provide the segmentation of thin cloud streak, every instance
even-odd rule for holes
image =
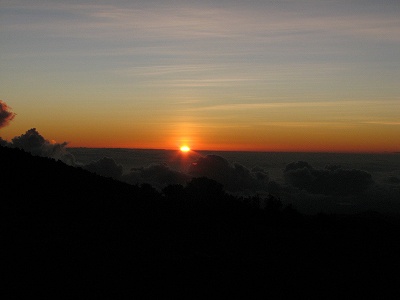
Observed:
[[[326,126],[331,127],[338,127],[336,126],[345,127],[351,127],[355,125],[353,124],[342,123],[334,122],[293,122],[287,121],[289,122],[267,122],[257,123],[261,126],[266,126],[271,127],[269,126],[276,127],[292,127],[296,128],[301,127],[322,127]]]
[[[371,121],[367,122],[364,122],[364,124],[368,124],[383,125],[396,126],[400,126],[400,122],[396,122],[384,121]]]
[[[195,74],[203,72],[215,71],[222,68],[215,65],[207,64],[199,64],[195,65],[194,64],[190,65],[165,65],[143,66],[139,66],[115,70],[115,74],[120,74],[132,76],[149,77],[154,77],[166,75],[179,74],[184,73],[185,77],[188,74]]]
[[[282,108],[289,107],[293,108],[316,107],[339,107],[342,105],[355,105],[360,104],[360,101],[336,101],[334,102],[286,102],[264,103],[248,103],[226,104],[209,106],[190,108],[187,109],[190,111],[201,111],[224,110],[240,110],[252,109],[275,108]],[[367,102],[362,102],[364,106]]]
[[[116,69],[113,73],[119,76],[133,77],[140,82],[144,82],[148,81],[154,86],[158,86],[174,88],[203,87],[230,86],[236,86],[239,82],[248,83],[283,83],[298,78],[302,80],[312,80],[317,77],[320,78],[326,78],[332,75],[337,75],[346,71],[350,67],[343,64],[335,63],[300,63],[294,64],[290,62],[285,63],[271,64],[267,70],[261,66],[250,66],[243,64],[230,65],[221,63],[217,64],[183,64],[163,65],[137,66],[128,68],[124,67]]]

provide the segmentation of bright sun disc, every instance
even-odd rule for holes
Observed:
[[[186,152],[190,151],[190,148],[187,146],[184,146],[180,147],[180,149],[182,152]]]

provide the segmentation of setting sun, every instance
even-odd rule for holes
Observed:
[[[180,151],[185,152],[189,152],[190,150],[190,148],[189,147],[185,145],[186,146],[181,146],[180,149]]]

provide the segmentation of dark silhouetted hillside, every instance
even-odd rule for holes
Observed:
[[[398,291],[400,275],[400,233],[398,219],[373,213],[367,213],[349,216],[331,215],[302,216],[291,207],[283,207],[278,199],[271,195],[266,199],[255,197],[242,199],[226,194],[220,184],[204,177],[192,179],[186,186],[170,185],[160,192],[149,185],[134,186],[96,175],[82,169],[71,167],[51,159],[33,156],[20,150],[0,147],[1,187],[1,225],[4,266],[1,271],[7,278],[2,292],[7,299],[38,295],[44,298],[49,295],[117,298],[123,295],[152,297],[159,294],[168,299],[174,294],[186,294],[194,298],[212,298],[219,293],[247,298],[257,295],[283,298],[300,296],[325,298],[362,296],[381,299]],[[265,209],[260,209],[258,203],[265,200]]]

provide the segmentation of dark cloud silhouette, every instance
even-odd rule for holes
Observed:
[[[114,159],[106,157],[105,157],[101,159],[83,166],[83,168],[89,171],[105,177],[110,177],[116,179],[121,179],[123,172],[123,168],[121,165],[117,165]]]
[[[0,101],[0,128],[7,126],[11,120],[13,120],[16,114],[12,112],[6,103],[1,100]]]
[[[103,176],[110,177],[132,184],[138,184],[147,183],[161,189],[169,185],[179,184],[184,185],[193,178],[198,177],[206,177],[222,184],[227,191],[234,192],[240,192],[248,194],[256,193],[258,191],[267,191],[269,178],[268,173],[260,167],[256,167],[251,170],[237,163],[231,164],[225,159],[216,155],[209,155],[201,158],[192,164],[187,173],[173,169],[166,164],[152,164],[146,167],[134,168],[124,174],[122,166],[117,164],[114,159],[105,157],[101,159],[82,166],[85,169]]]
[[[252,169],[251,171],[245,167],[237,163],[231,164],[223,157],[216,155],[209,155],[200,158],[190,166],[188,173],[194,177],[207,177],[221,183],[226,190],[233,192],[247,192],[251,191],[254,192],[258,190],[266,190],[268,181],[269,180],[268,173],[261,168],[257,167]]]
[[[297,188],[302,189],[314,194],[335,195],[341,196],[358,194],[370,187],[373,183],[372,176],[367,172],[354,169],[348,170],[335,165],[329,165],[324,169],[314,169],[309,163],[302,161],[287,164],[284,173],[284,177],[287,183]]]
[[[123,174],[123,167],[119,165],[111,158],[106,158],[81,166],[85,169],[103,176],[110,177],[132,184],[137,184],[148,183],[160,189],[164,188],[168,185],[178,184],[185,185],[188,181],[194,177],[206,177],[222,184],[227,191],[236,192],[254,193],[258,191],[266,191],[269,177],[267,173],[261,167],[256,167],[251,170],[237,163],[231,164],[225,159],[219,156],[212,155],[201,158],[192,164],[187,173],[175,170],[166,164],[152,164],[146,167],[136,168],[131,169],[128,173]]]
[[[34,155],[48,157],[60,160],[70,165],[75,165],[75,159],[73,155],[66,150],[67,143],[65,142],[60,144],[58,143],[52,143],[39,134],[36,128],[32,128],[26,132],[26,133],[16,137],[14,137],[9,145],[13,147],[19,148],[31,153]]]
[[[12,141],[13,146],[23,149],[37,155],[42,153],[42,146],[47,143],[46,142],[45,138],[39,134],[35,127],[31,129],[26,132],[26,133],[19,136],[13,138]]]
[[[128,183],[133,184],[149,183],[153,185],[158,188],[163,188],[168,185],[175,184],[186,184],[186,182],[190,180],[190,176],[181,172],[172,169],[165,164],[153,164],[149,166],[142,168],[134,168],[128,173],[122,176],[122,180]]]

